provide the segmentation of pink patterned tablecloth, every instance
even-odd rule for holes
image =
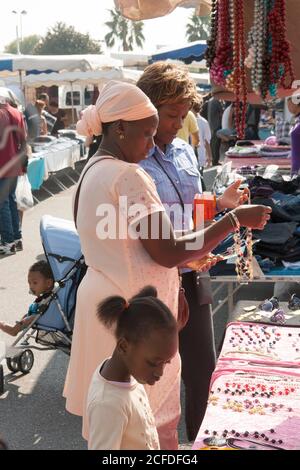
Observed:
[[[260,450],[300,450],[300,358],[299,354],[300,336],[300,328],[238,322],[234,322],[228,325],[223,346],[216,369],[212,377],[208,404],[206,414],[192,449],[219,450],[235,449]]]

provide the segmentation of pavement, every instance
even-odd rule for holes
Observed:
[[[35,362],[30,373],[26,375],[12,374],[7,368],[5,361],[3,361],[5,378],[4,392],[0,399],[0,435],[7,443],[10,449],[35,450],[53,449],[76,450],[86,449],[86,444],[81,435],[81,419],[65,411],[65,401],[62,396],[64,381],[68,363],[68,356],[59,351],[34,351]],[[73,185],[68,176],[75,180],[79,177],[72,169],[62,174],[60,179],[68,189],[61,191],[50,179],[46,183],[46,187],[55,195],[51,198],[43,189],[35,193],[40,202],[24,214],[23,227],[24,251],[9,257],[0,257],[0,319],[12,323],[26,313],[28,307],[33,298],[28,294],[27,276],[28,269],[35,261],[44,257],[39,232],[39,225],[41,217],[46,214],[72,220],[71,200]],[[272,287],[269,283],[249,286],[243,286],[239,293],[237,298],[252,299],[264,299],[272,293]],[[228,313],[225,305],[214,318],[216,341],[217,349],[221,342]],[[181,449],[188,449],[192,446],[187,442],[183,419],[181,419],[179,427],[179,440]],[[4,341],[9,345],[14,340],[0,331],[0,341]],[[209,181],[213,179],[213,171],[206,175]],[[79,172],[82,168],[82,164],[76,167]],[[184,403],[184,391],[181,396]]]

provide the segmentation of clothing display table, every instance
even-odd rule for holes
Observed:
[[[33,154],[33,158],[44,158],[45,162],[45,179],[47,178],[49,173],[54,173],[63,169],[70,167],[74,167],[75,162],[80,159],[80,145],[72,140],[64,142],[58,142],[38,152]]]
[[[232,162],[232,169],[238,169],[245,166],[261,166],[265,167],[271,165],[277,165],[281,169],[291,169],[291,161],[289,158],[271,157],[259,157],[255,156],[245,157],[235,157],[225,156],[224,163]]]
[[[246,166],[260,166],[265,167],[269,165],[276,165],[280,168],[285,169],[291,169],[290,147],[286,146],[267,146],[264,141],[253,141],[253,146],[246,147],[242,146],[230,148],[225,155],[224,164],[230,162],[232,165],[232,169],[239,169]]]
[[[32,153],[32,157],[29,159],[28,166],[28,177],[33,190],[38,190],[46,179],[51,175],[66,168],[74,168],[75,163],[81,159],[81,144],[73,140],[64,140],[66,141],[57,142],[53,144],[46,146],[38,152]]]
[[[27,173],[29,181],[31,185],[32,190],[39,190],[45,178],[45,162],[43,157],[39,157],[37,158],[30,158],[28,162]]]

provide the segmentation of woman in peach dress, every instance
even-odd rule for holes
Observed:
[[[153,139],[158,125],[158,119],[156,110],[144,93],[135,86],[124,83],[110,82],[102,91],[95,106],[87,108],[77,128],[81,134],[89,135],[103,133],[103,138],[99,150],[84,170],[78,206],[77,226],[88,271],[78,289],[75,321],[70,362],[64,390],[67,411],[83,417],[83,435],[87,440],[88,434],[85,412],[87,392],[91,378],[98,364],[112,353],[115,343],[114,336],[101,325],[96,316],[97,305],[107,296],[118,295],[129,298],[147,284],[157,287],[159,297],[177,317],[178,303],[178,272],[176,266],[192,260],[202,258],[222,240],[233,228],[231,219],[227,216],[207,229],[192,235],[196,242],[195,246],[203,246],[194,250],[186,249],[186,243],[192,238],[188,235],[175,240],[169,219],[157,193],[154,182],[138,165],[154,145]],[[162,449],[177,449],[177,427],[180,416],[180,359],[178,353],[170,364],[166,364],[163,376],[159,382],[151,387],[146,387],[151,407],[154,414]],[[268,218],[268,208],[261,206],[248,206],[234,210],[241,224],[261,228]],[[159,222],[170,236],[164,238],[158,229],[156,238],[151,235]]]

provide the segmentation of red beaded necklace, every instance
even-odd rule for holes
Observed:
[[[235,93],[236,110],[235,115],[235,124],[238,138],[242,139],[244,138],[246,123],[247,95],[246,75],[245,66],[246,49],[245,44],[244,12],[244,7],[243,0],[235,0],[233,12],[234,33],[233,56],[233,85]]]

